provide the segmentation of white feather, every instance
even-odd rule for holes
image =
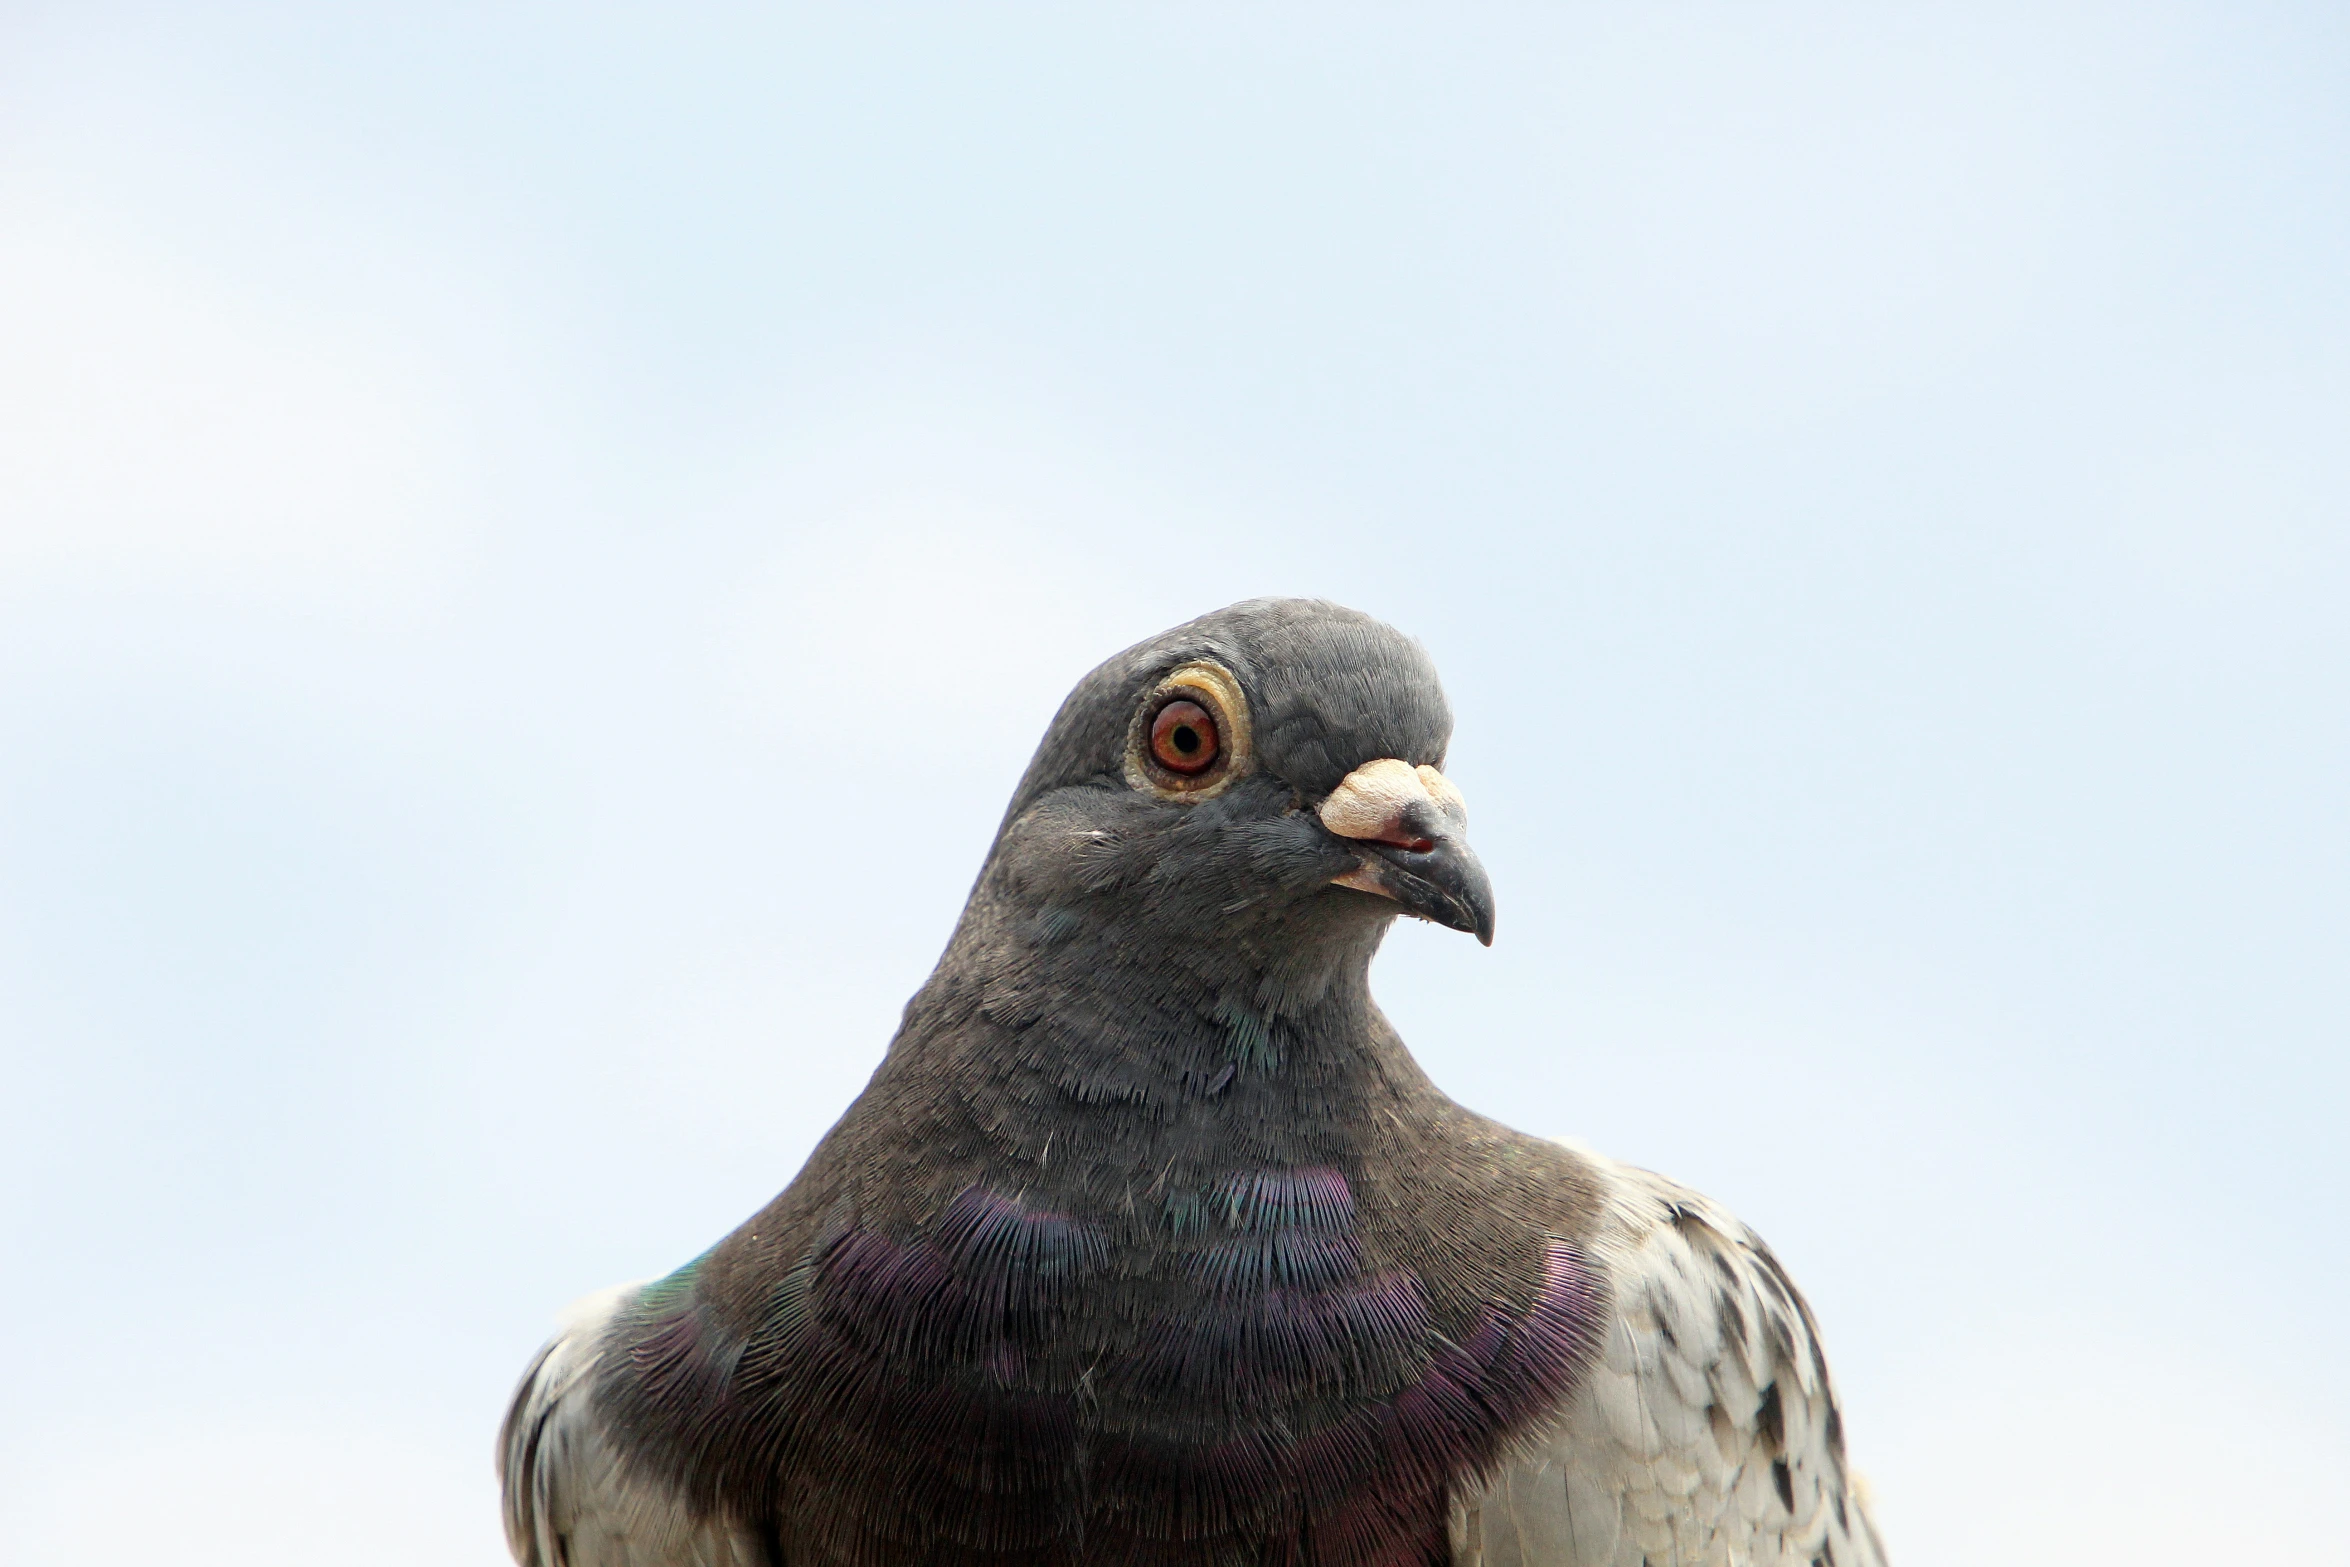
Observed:
[[[622,1285],[586,1297],[562,1313],[556,1335],[543,1347],[522,1379],[498,1438],[505,1524],[510,1550],[521,1567],[761,1567],[763,1556],[751,1535],[723,1516],[696,1517],[683,1498],[629,1468],[607,1434],[591,1395],[607,1326],[642,1285]]]
[[[1590,1372],[1539,1439],[1456,1503],[1453,1524],[1454,1567],[1880,1567],[1884,1558],[1860,1489],[1831,1433],[1834,1402],[1809,1315],[1758,1238],[1717,1205],[1664,1179],[1569,1144],[1608,1196],[1594,1250],[1612,1280],[1614,1314]]]

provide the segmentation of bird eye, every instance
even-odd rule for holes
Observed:
[[[1161,766],[1184,776],[1198,775],[1214,764],[1222,747],[1215,720],[1201,704],[1181,698],[1162,705],[1152,720],[1149,736],[1151,755]]]
[[[1247,695],[1230,670],[1210,660],[1198,659],[1169,670],[1134,706],[1127,731],[1123,771],[1129,787],[1160,800],[1197,802],[1219,794],[1253,770],[1252,729]]]

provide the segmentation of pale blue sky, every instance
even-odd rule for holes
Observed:
[[[1321,593],[1382,614],[1431,646],[1460,715],[1453,762],[1501,902],[1498,945],[1399,930],[1375,982],[1423,1062],[1466,1103],[1696,1182],[1764,1229],[1816,1303],[1903,1564],[2322,1559],[2338,1549],[2350,1452],[2342,1315],[2350,1178],[2350,14],[2335,6],[1737,6],[744,8],[101,6],[0,10],[0,1216],[15,1367],[0,1424],[0,1555],[29,1563],[497,1563],[490,1438],[511,1378],[569,1298],[688,1258],[777,1190],[867,1074],[945,935],[1026,752],[1068,684],[1106,653],[1186,616],[1256,592]],[[967,728],[974,675],[1001,699],[1000,729]]]

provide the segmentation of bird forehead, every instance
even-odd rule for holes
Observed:
[[[1231,672],[1247,697],[1258,765],[1308,795],[1325,794],[1361,763],[1382,756],[1441,767],[1452,719],[1432,662],[1419,644],[1369,615],[1320,600],[1258,599],[1230,606],[1145,640],[1104,661],[1073,689],[1046,734],[1005,815],[1006,826],[1052,789],[1118,771],[1136,710],[1171,672],[1187,664],[1211,663]]]
[[[1363,761],[1393,756],[1414,764],[1440,764],[1449,738],[1452,717],[1432,661],[1417,643],[1381,621],[1344,607],[1315,600],[1258,600],[1234,606],[1169,635],[1192,631],[1230,664],[1249,690],[1261,759],[1272,771],[1308,792],[1325,793]]]
[[[1314,794],[1326,793],[1364,762],[1388,756],[1411,764],[1441,765],[1449,738],[1450,715],[1439,686],[1407,666],[1364,664],[1323,678],[1266,682],[1257,719],[1260,747],[1267,765],[1290,782]]]

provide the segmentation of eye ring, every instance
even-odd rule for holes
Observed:
[[[1246,697],[1233,673],[1218,663],[1200,660],[1180,666],[1162,678],[1136,707],[1129,731],[1124,770],[1128,783],[1140,792],[1171,800],[1196,800],[1217,795],[1252,768],[1250,715]]]

